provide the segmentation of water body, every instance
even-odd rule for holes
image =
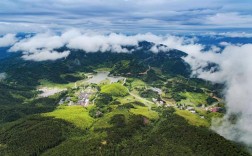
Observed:
[[[86,81],[89,83],[94,83],[98,84],[107,79],[110,80],[111,83],[114,83],[120,81],[118,80],[122,80],[124,79],[123,77],[113,76],[109,76],[109,72],[99,72],[96,74],[91,78]]]

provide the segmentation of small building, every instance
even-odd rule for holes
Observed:
[[[219,112],[223,109],[220,107],[215,107],[211,109],[211,112]]]
[[[156,98],[152,98],[153,103],[154,102],[157,102],[157,99]]]
[[[95,115],[96,117],[100,117],[104,114],[100,111],[97,111]]]
[[[84,105],[86,108],[89,104],[89,99],[85,99],[84,104]]]
[[[69,101],[68,106],[70,106],[74,105],[74,102],[73,101]]]
[[[195,114],[197,112],[194,110],[190,110],[191,113]]]
[[[64,99],[62,98],[59,102],[58,104],[60,105],[64,104]]]
[[[187,107],[186,110],[190,110],[188,111],[194,110],[194,107]]]

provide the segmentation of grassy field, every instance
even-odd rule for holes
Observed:
[[[129,114],[128,110],[124,109],[120,110],[116,109],[111,112],[106,114],[101,118],[97,119],[98,120],[94,123],[93,127],[96,129],[109,128],[113,126],[113,125],[109,123],[111,119],[114,115],[121,114],[123,114],[126,118],[127,119],[128,119],[130,114]]]
[[[132,81],[131,83],[131,87],[134,88],[145,88],[146,84],[146,83],[141,80],[137,79],[134,79],[133,83]]]
[[[208,97],[209,96],[203,93],[199,93],[187,92],[183,92],[185,93],[181,93],[179,94],[183,96],[187,98],[185,100],[181,100],[181,102],[180,103],[192,105],[203,104],[207,104],[206,100]]]
[[[40,80],[40,87],[43,87],[56,88],[54,87],[59,88],[70,88],[74,87],[75,83],[60,84],[51,82],[47,80],[43,79],[44,80]]]
[[[136,98],[131,95],[128,95],[124,97],[119,97],[117,100],[121,102],[123,105],[123,103],[127,103],[131,102],[136,101]]]
[[[118,96],[116,97],[124,96],[128,95],[128,89],[121,84],[119,83],[112,83],[114,84],[104,85],[101,87],[101,93],[111,94],[109,95],[113,96]]]
[[[210,125],[210,123],[205,119],[200,118],[199,116],[190,112],[186,110],[176,110],[176,114],[181,116],[185,118],[188,122],[190,124],[196,126],[200,126],[209,127]]]
[[[130,112],[136,115],[142,115],[150,119],[153,119],[154,120],[159,118],[159,116],[157,112],[151,110],[150,111],[148,107],[136,106],[135,104],[135,108],[130,109]]]
[[[90,127],[92,124],[94,120],[93,118],[89,116],[89,111],[81,106],[59,106],[55,111],[43,114],[41,115],[45,116],[52,117],[59,119],[62,119],[71,123],[75,125],[75,126],[85,130],[85,129]]]
[[[79,72],[75,74],[72,74],[81,78],[82,78],[82,79],[75,82],[64,83],[64,84],[57,83],[51,82],[45,79],[43,79],[39,80],[40,84],[39,88],[40,87],[44,87],[55,88],[53,87],[60,88],[71,88],[75,87],[75,83],[78,85],[76,86],[78,86],[85,83],[86,79],[86,75],[88,75],[91,73],[87,73]],[[66,75],[62,75],[63,78]]]

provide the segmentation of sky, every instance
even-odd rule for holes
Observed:
[[[0,34],[23,32],[40,32],[49,30],[60,31],[73,28],[83,29],[95,31],[112,32],[118,32],[131,34],[151,32],[157,34],[199,32],[252,32],[252,0],[193,0],[0,0]]]

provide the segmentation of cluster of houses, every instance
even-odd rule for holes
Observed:
[[[152,98],[152,101],[156,104],[158,105],[156,106],[164,106],[162,105],[166,104],[166,102],[162,100],[159,100],[155,98]]]
[[[77,103],[79,105],[83,105],[81,106],[87,107],[89,104],[89,99],[90,93],[84,92],[83,91],[79,94],[78,99],[79,99]]]
[[[185,105],[186,104],[180,104],[175,106],[181,110],[187,110],[194,114],[196,114],[196,111],[194,107]]]
[[[156,106],[163,106],[167,103],[163,100],[162,99],[161,97],[162,91],[160,88],[151,87],[150,89],[153,91],[158,93],[159,94],[161,99],[152,98],[152,101],[156,104],[158,105]]]
[[[216,107],[212,106],[214,107],[205,107],[205,111],[216,112],[222,112],[225,110],[221,107]]]
[[[191,106],[188,106],[184,104],[178,104],[175,106],[181,110],[187,110],[191,112],[192,113],[196,113],[195,108]],[[205,104],[202,104],[201,107],[202,108],[206,111],[215,112],[219,112],[223,111],[223,108],[219,107],[206,107]]]
[[[92,92],[92,88],[91,87],[87,87],[84,91],[83,88],[78,95],[78,97],[77,101],[74,102],[72,99],[72,97],[68,97],[64,98],[61,99],[58,104],[60,105],[65,104],[67,104],[69,106],[76,105],[80,105],[84,107],[87,107],[89,105],[90,101],[90,96],[95,92]]]

